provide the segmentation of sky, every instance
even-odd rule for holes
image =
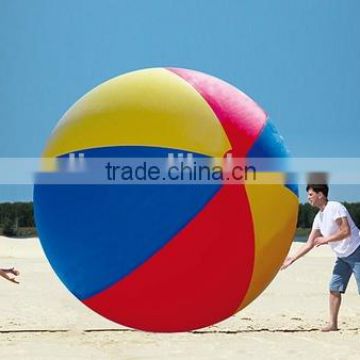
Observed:
[[[122,0],[82,0],[0,0],[0,157],[39,157],[53,128],[64,113],[76,100],[97,85],[117,75],[141,68],[171,66],[195,69],[218,77],[234,85],[255,99],[266,111],[284,138],[293,157],[360,157],[360,41],[360,0],[304,0],[300,1],[278,0],[246,0],[218,1]],[[0,201],[32,200],[31,186],[0,186]],[[339,200],[360,201],[360,185],[333,186],[331,195]],[[305,191],[301,189],[300,200],[305,200]]]

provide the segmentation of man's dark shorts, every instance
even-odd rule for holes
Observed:
[[[334,292],[345,293],[348,283],[352,273],[354,274],[357,283],[359,295],[360,293],[360,245],[352,254],[346,257],[341,258],[337,258],[334,267],[330,284],[330,291]]]

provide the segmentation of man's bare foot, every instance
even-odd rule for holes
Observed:
[[[322,332],[326,332],[337,331],[339,330],[337,326],[331,325],[329,325],[321,329]]]

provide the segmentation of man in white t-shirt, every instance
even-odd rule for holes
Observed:
[[[308,200],[312,206],[320,208],[314,220],[311,232],[306,243],[293,255],[286,258],[281,269],[285,269],[295,261],[306,254],[313,248],[321,245],[328,244],[336,254],[337,258],[335,263],[329,288],[329,298],[330,320],[328,325],[321,331],[334,331],[338,330],[338,315],[341,303],[341,294],[345,293],[347,285],[352,273],[355,277],[360,295],[360,236],[359,231],[347,210],[341,203],[328,200],[328,186],[325,184],[319,185],[313,184],[309,184],[306,189],[308,194]]]

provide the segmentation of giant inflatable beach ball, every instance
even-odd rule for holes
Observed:
[[[234,315],[256,298],[273,279],[289,249],[295,231],[298,202],[295,184],[288,183],[285,175],[282,182],[256,184],[252,181],[242,181],[238,183],[182,184],[86,184],[36,183],[34,187],[35,216],[41,243],[51,265],[66,287],[84,304],[99,314],[117,323],[141,330],[165,332],[186,331],[211,325]],[[110,80],[93,89],[78,101],[67,111],[50,136],[43,154],[43,158],[58,159],[69,156],[89,158],[166,158],[171,153],[175,159],[190,152],[195,159],[225,159],[230,152],[234,158],[268,158],[267,166],[258,170],[258,176],[277,173],[269,165],[271,159],[286,158],[288,154],[282,138],[261,108],[250,97],[224,81],[197,71],[177,68],[151,68],[128,73]]]

